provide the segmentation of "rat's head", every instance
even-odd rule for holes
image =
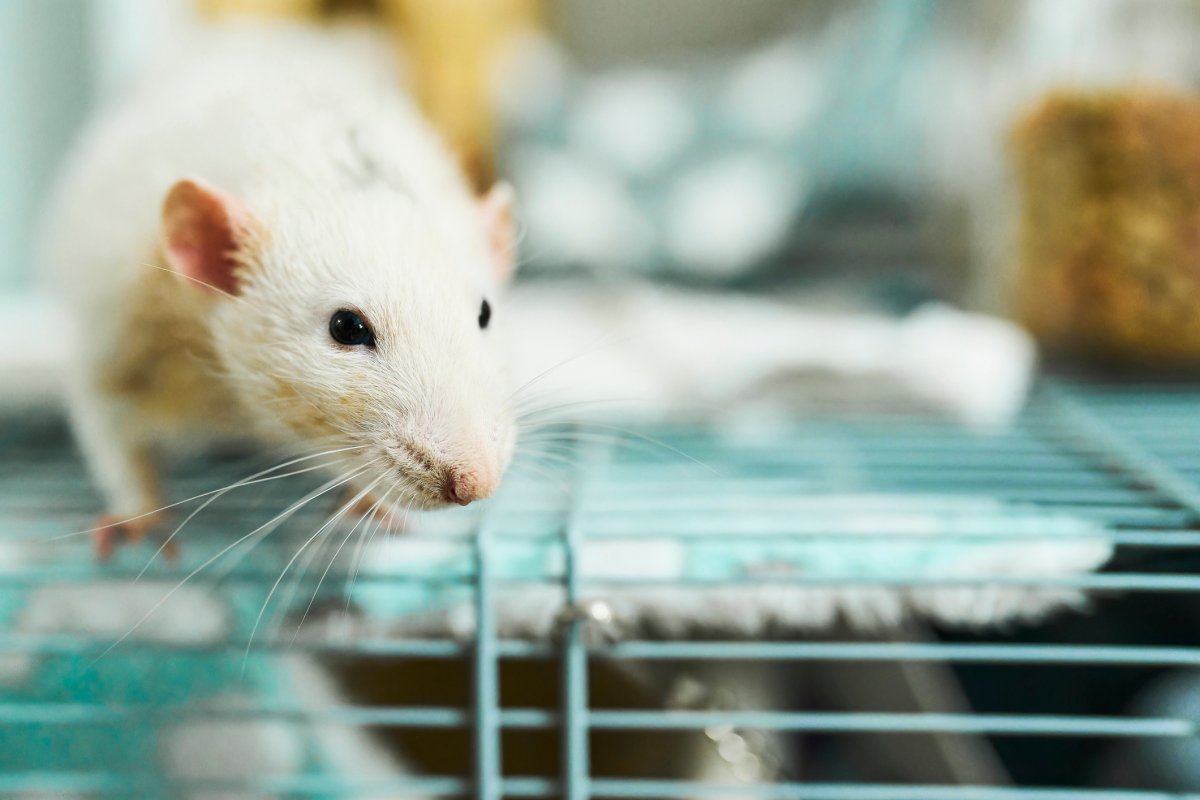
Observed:
[[[297,192],[298,201],[245,203],[201,182],[184,179],[171,188],[164,205],[163,253],[170,267],[212,298],[211,327],[215,348],[244,406],[263,424],[316,449],[358,448],[337,453],[343,468],[363,470],[351,483],[391,503],[428,508],[483,499],[494,491],[514,449],[516,428],[508,398],[503,340],[504,311],[497,293],[513,272],[511,192],[501,184],[477,204],[456,201],[430,214],[408,197],[391,191],[363,191],[331,199]]]

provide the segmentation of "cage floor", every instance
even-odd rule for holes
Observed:
[[[317,501],[272,528],[278,512],[325,485],[313,473],[248,484],[219,497],[211,492],[268,466],[240,458],[183,460],[172,466],[171,492],[184,528],[175,560],[144,543],[99,566],[83,533],[100,507],[59,418],[49,414],[2,422],[0,433],[0,793],[61,797],[166,797],[242,791],[254,796],[768,797],[819,800],[1006,798],[1142,800],[1200,794],[1200,603],[1200,387],[1044,382],[1013,429],[985,434],[917,416],[822,415],[768,428],[578,427],[517,467],[502,496],[482,511],[413,521],[405,534],[366,543],[369,526],[326,525],[332,507]]]

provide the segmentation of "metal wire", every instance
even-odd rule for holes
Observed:
[[[82,731],[114,731],[145,720],[276,720],[304,726],[319,724],[437,730],[470,728],[475,742],[472,777],[301,774],[221,781],[23,762],[10,753],[0,761],[0,792],[146,797],[196,791],[253,791],[275,796],[354,797],[373,792],[477,797],[660,798],[735,796],[816,800],[1163,800],[1200,794],[1094,787],[913,785],[792,780],[731,784],[602,777],[592,774],[591,737],[595,731],[702,731],[718,726],[813,735],[872,734],[887,737],[942,734],[1152,742],[1196,739],[1200,729],[1188,716],[1034,712],[1020,705],[979,713],[757,709],[614,709],[593,707],[588,690],[592,663],[768,662],[782,664],[909,664],[984,665],[1014,669],[1193,669],[1200,666],[1200,647],[1109,641],[1014,642],[999,634],[986,641],[854,640],[676,641],[640,639],[611,642],[591,636],[583,604],[626,587],[706,590],[716,586],[1014,587],[1071,589],[1092,597],[1180,598],[1200,593],[1200,562],[1175,561],[1200,547],[1200,388],[1147,386],[1118,387],[1046,382],[1016,427],[1001,433],[971,432],[923,418],[824,417],[773,430],[721,431],[666,426],[654,434],[725,473],[715,478],[635,444],[581,449],[567,498],[536,481],[515,487],[466,538],[430,531],[412,535],[463,550],[462,568],[437,576],[401,567],[364,571],[357,580],[381,590],[412,585],[470,589],[474,614],[472,639],[357,637],[325,640],[268,638],[254,648],[263,657],[309,653],[376,658],[468,658],[473,668],[473,705],[405,707],[342,705],[319,708],[271,700],[227,708],[168,702],[99,702],[0,693],[0,725],[69,741]],[[679,579],[592,575],[584,566],[585,544],[653,535],[698,553],[739,540],[859,543],[945,541],[1035,541],[1049,514],[1097,524],[1053,529],[1056,540],[1097,540],[1116,547],[1119,557],[1103,571],[1069,575],[867,575],[747,574]],[[57,419],[47,417],[0,426],[0,522],[3,534],[25,546],[86,524],[96,505]],[[141,569],[122,562],[99,570],[85,555],[86,539],[47,542],[33,561],[0,566],[0,596],[77,583],[132,581]],[[536,585],[561,587],[566,610],[553,637],[536,640],[501,638],[497,609],[499,592]],[[84,633],[18,630],[12,613],[0,628],[0,655],[84,663],[104,652],[113,639]],[[561,656],[561,703],[552,710],[501,705],[500,660],[542,660]],[[561,780],[504,774],[501,744],[504,730],[550,730],[561,732]],[[246,651],[246,640],[234,634],[227,641],[199,643],[135,640],[123,642],[113,658],[235,659]],[[228,526],[276,505],[294,486],[218,506],[188,541],[200,557],[223,539]],[[535,544],[562,549],[561,569],[535,579],[504,576],[495,566],[502,548]],[[941,529],[887,530],[839,527],[840,503],[863,504],[878,518],[915,513],[943,522]],[[231,569],[218,586],[227,591],[253,590],[279,576],[259,562]],[[1011,527],[982,523],[957,513],[958,498],[990,498],[1010,515]],[[182,495],[210,488],[213,472],[234,474],[234,466],[184,468],[176,489]],[[154,566],[143,580],[179,581],[195,564]]]

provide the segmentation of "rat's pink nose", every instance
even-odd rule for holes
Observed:
[[[495,480],[487,474],[474,469],[456,469],[448,470],[443,480],[443,494],[448,501],[465,506],[472,502],[483,499],[491,495],[495,487]]]

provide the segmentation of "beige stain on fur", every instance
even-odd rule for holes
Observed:
[[[161,424],[222,423],[221,427],[233,424],[243,416],[237,402],[220,377],[222,369],[204,318],[214,298],[197,289],[184,285],[178,277],[153,267],[147,267],[134,286],[128,313],[122,323],[121,343],[99,388],[106,393],[129,400],[146,420]],[[149,263],[162,263],[157,257]]]

